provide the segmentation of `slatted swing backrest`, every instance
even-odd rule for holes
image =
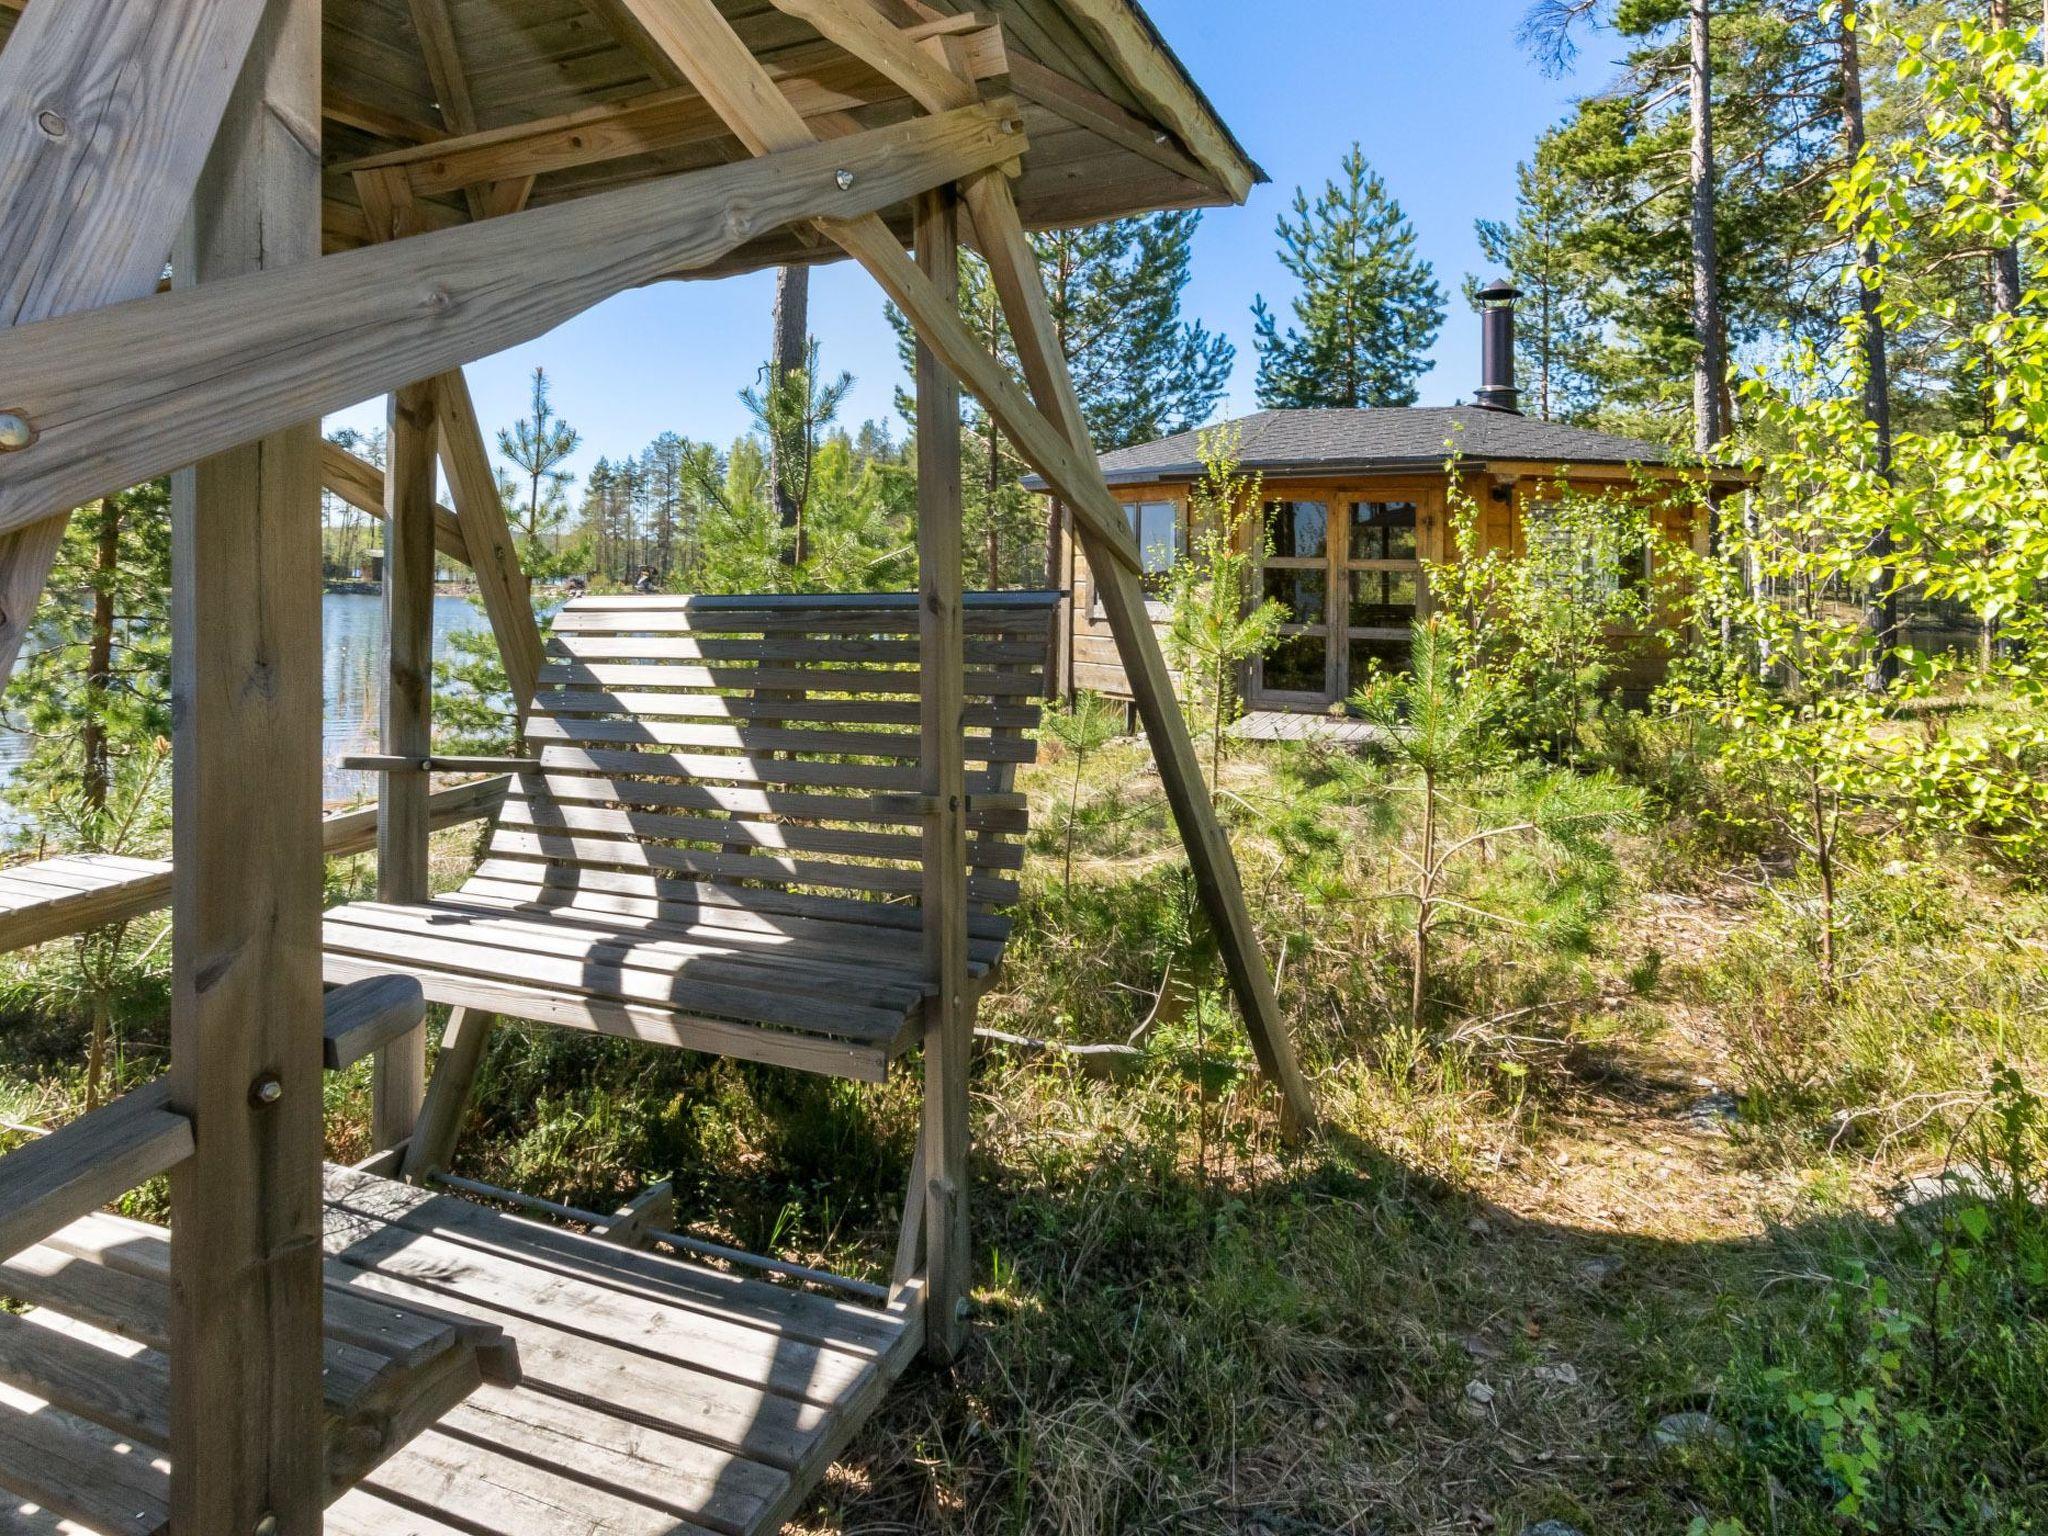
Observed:
[[[570,602],[556,618],[526,734],[540,766],[515,780],[475,883],[501,897],[512,882],[542,886],[573,905],[706,900],[829,918],[855,901],[864,922],[886,903],[894,926],[916,928],[921,884],[921,809],[900,799],[919,791],[918,611],[913,593],[839,596],[593,597]],[[1054,593],[972,593],[965,600],[966,757],[968,769],[971,928],[981,948],[1001,941],[1008,924],[994,910],[1015,900],[1027,814],[1011,787],[1015,765],[1033,760]]]

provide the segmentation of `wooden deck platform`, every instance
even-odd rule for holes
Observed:
[[[1234,739],[1257,741],[1310,740],[1345,746],[1366,747],[1380,744],[1383,738],[1380,728],[1367,721],[1320,714],[1288,711],[1265,710],[1248,712],[1230,727],[1230,734]]]
[[[447,1536],[488,1531],[504,1536],[750,1536],[777,1530],[807,1495],[922,1341],[916,1292],[895,1308],[868,1307],[619,1246],[359,1172],[330,1168],[325,1179],[329,1334],[339,1311],[392,1310],[400,1317],[435,1316],[499,1332],[518,1350],[518,1382],[485,1381],[424,1423],[327,1510],[329,1536]],[[163,1373],[162,1338],[65,1323],[65,1343],[118,1390],[93,1397],[43,1371],[35,1382],[0,1372],[1,1464],[9,1431],[34,1434],[56,1449],[67,1476],[43,1481],[98,1491],[57,1509],[0,1498],[0,1536],[69,1532],[128,1533],[161,1529],[167,1480],[163,1424],[142,1383]],[[64,1260],[79,1291],[89,1283],[131,1284],[138,1259],[164,1244],[160,1230],[94,1215],[0,1268],[0,1294],[25,1286],[17,1267]],[[58,1327],[33,1313],[0,1323],[0,1333]],[[7,1484],[20,1500],[36,1498],[16,1472]]]

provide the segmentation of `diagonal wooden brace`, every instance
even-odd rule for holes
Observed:
[[[1036,399],[1035,405],[964,327],[952,302],[922,273],[879,218],[821,219],[818,227],[868,269],[909,318],[921,341],[983,402],[1006,435],[1069,507],[1091,565],[1207,912],[1260,1063],[1282,1092],[1287,1130],[1300,1135],[1314,1129],[1313,1100],[1297,1059],[1247,905],[1232,849],[1213,807],[1140,590],[1136,547],[1125,513],[1104,481],[1050,320],[1037,268],[1006,180],[992,173],[962,177],[966,199]],[[619,0],[755,154],[784,153],[812,139],[810,131],[711,0]],[[860,0],[775,0],[885,74],[931,110],[945,110],[975,90],[963,76],[950,86],[875,31],[881,23]]]
[[[21,15],[0,54],[0,122],[8,126],[0,148],[0,326],[18,326],[153,293],[264,7],[263,0],[190,0],[152,5],[144,0],[47,0]],[[69,508],[53,508],[50,518],[0,535],[0,687],[7,681],[62,540]]]

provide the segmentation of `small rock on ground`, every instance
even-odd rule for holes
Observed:
[[[1735,1097],[1724,1090],[1717,1089],[1692,1102],[1680,1117],[1689,1128],[1705,1134],[1726,1134],[1729,1126],[1740,1119],[1740,1105]]]
[[[1584,1536],[1578,1529],[1561,1521],[1548,1519],[1522,1529],[1519,1536]]]
[[[1623,1259],[1614,1255],[1599,1255],[1581,1262],[1576,1268],[1576,1275],[1580,1283],[1589,1288],[1599,1287],[1615,1276],[1623,1267]]]
[[[1706,1444],[1717,1445],[1726,1443],[1733,1438],[1727,1429],[1705,1412],[1687,1411],[1664,1416],[1651,1430],[1647,1438],[1650,1450],[1661,1451]]]

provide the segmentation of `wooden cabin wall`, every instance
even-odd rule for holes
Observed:
[[[1122,700],[1131,697],[1109,630],[1097,615],[1093,576],[1062,522],[1053,565],[1054,582],[1070,594],[1054,669],[1057,690],[1063,697],[1084,689]],[[1555,467],[1517,463],[1465,472],[1461,491],[1478,510],[1481,552],[1504,550],[1520,556],[1526,549],[1525,511],[1560,485],[1589,496],[1631,483],[1627,470],[1590,470],[1560,478]],[[1268,498],[1297,497],[1336,501],[1391,494],[1418,500],[1419,544],[1425,562],[1443,563],[1456,558],[1441,480],[1429,485],[1416,477],[1351,476],[1267,481],[1263,491]],[[1688,496],[1655,497],[1651,526],[1664,539],[1703,554],[1706,549],[1706,517]],[[1118,499],[1127,503],[1172,500],[1180,507],[1184,536],[1193,535],[1188,523],[1192,486],[1186,481],[1117,486]],[[1664,658],[1653,651],[1632,656],[1622,672],[1621,687],[1630,692],[1651,689],[1663,678]],[[1154,612],[1163,636],[1165,613],[1161,604]]]

